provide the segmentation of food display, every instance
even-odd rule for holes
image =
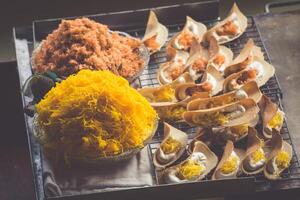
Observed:
[[[164,85],[165,84],[169,84],[173,82],[176,82],[179,78],[180,80],[180,76],[183,75],[186,67],[185,67],[189,57],[189,55],[187,52],[183,51],[177,51],[173,59],[167,62],[163,63],[160,67],[159,71],[157,74],[157,78],[160,84]]]
[[[270,147],[265,145],[265,144],[262,139],[259,138],[258,135],[257,131],[253,128],[249,128],[247,148],[245,158],[242,163],[242,170],[245,174],[250,175],[258,174],[258,173],[262,172],[264,167],[266,163],[266,158],[269,157]]]
[[[236,102],[221,106],[208,109],[188,110],[183,114],[183,118],[187,123],[203,127],[216,127],[220,126],[227,127],[240,125],[244,123],[249,123],[256,118],[257,113],[258,115],[259,109],[254,100],[249,98],[247,98]]]
[[[187,107],[188,103],[195,99],[196,99],[203,96],[203,94],[196,94],[194,95],[189,97],[184,100],[175,102],[165,102],[155,103],[151,103],[152,107],[155,109],[160,119],[164,121],[172,122],[176,122],[183,121],[183,114],[187,109]]]
[[[231,65],[233,57],[233,53],[229,48],[225,47],[227,46],[219,45],[215,37],[211,37],[208,39],[208,43],[210,51],[209,51],[211,55],[207,65],[213,67],[220,72],[223,73],[226,66],[227,67],[230,63]]]
[[[166,123],[164,125],[164,139],[161,143],[160,147],[158,148],[154,154],[153,159],[153,164],[155,165],[156,169],[160,170],[163,169],[172,164],[180,157],[181,157],[185,150],[185,148],[188,143],[188,138],[187,134],[177,129]]]
[[[264,56],[259,47],[255,45],[253,40],[250,38],[245,45],[238,56],[224,69],[224,76],[227,77],[232,74],[243,70],[244,69],[245,69],[254,62],[254,57],[256,57],[260,59],[264,59]]]
[[[209,109],[215,107],[223,106],[224,105],[239,101],[239,100],[247,98],[251,98],[252,99],[257,103],[259,102],[262,96],[262,95],[256,82],[254,81],[253,81],[246,84],[241,88],[240,89],[229,92],[222,95],[215,96],[208,98],[200,98],[189,103],[187,108],[188,110]]]
[[[194,146],[193,152],[191,154],[188,158],[179,164],[168,168],[164,170],[163,174],[163,178],[165,183],[178,183],[190,181],[198,181],[204,178],[210,171],[214,169],[217,164],[218,160],[217,156],[208,148],[206,144],[202,143],[201,141],[197,141]]]
[[[164,169],[162,173],[162,183],[175,183],[202,179],[206,169],[205,165],[210,162],[203,158],[198,160],[194,158],[194,151],[199,143],[212,151],[216,148],[221,148],[223,153],[218,155],[217,162],[214,167],[214,173],[209,177],[214,180],[219,179],[234,178],[245,175],[253,175],[264,172],[266,178],[271,179],[279,178],[281,173],[289,164],[289,152],[288,147],[282,145],[283,152],[276,152],[279,156],[272,155],[275,146],[273,137],[279,137],[278,141],[283,141],[278,133],[283,125],[284,113],[267,97],[261,93],[260,89],[275,73],[274,67],[265,61],[263,53],[250,37],[238,56],[234,58],[231,50],[225,46],[220,45],[231,41],[242,35],[247,25],[247,19],[234,4],[228,17],[207,31],[191,34],[187,27],[195,27],[191,30],[205,30],[205,28],[200,29],[201,25],[189,17],[182,31],[174,35],[166,45],[168,58],[166,62],[161,64],[157,72],[157,78],[161,86],[150,88],[143,88],[138,91],[148,100],[158,113],[161,121],[172,123],[184,122],[192,126],[200,127],[200,132],[187,144],[187,149],[190,156],[176,165],[172,166],[166,165],[162,167],[157,164],[157,158],[165,145],[175,151],[170,154],[174,158],[182,143],[166,136],[154,154],[154,164],[158,170]],[[242,141],[247,141],[245,146],[238,149],[234,146]],[[179,82],[178,77],[189,77],[183,81]],[[259,130],[260,125],[264,128]]]
[[[186,22],[182,30],[178,33],[173,36],[169,41],[166,46],[166,51],[169,59],[174,57],[178,51],[188,51],[191,47],[194,39],[200,42],[207,29],[205,25],[192,19],[191,17],[187,16],[186,18]]]
[[[76,75],[70,76],[48,92],[44,98],[37,105],[36,121],[38,126],[42,131],[38,131],[37,135],[43,145],[45,152],[49,155],[63,155],[67,158],[95,159],[117,156],[142,148],[152,137],[155,132],[157,124],[157,115],[155,111],[143,96],[138,93],[135,89],[131,88],[126,80],[113,74],[108,71],[98,71],[82,70]]]
[[[108,160],[118,161],[128,159],[134,156],[145,147],[150,148],[149,156],[156,178],[156,185],[195,182],[203,180],[237,179],[240,177],[262,175],[267,179],[274,180],[281,178],[282,174],[290,165],[293,154],[292,146],[284,140],[280,133],[284,123],[285,115],[280,106],[263,92],[263,86],[275,75],[275,68],[266,61],[261,48],[256,45],[253,39],[244,40],[245,44],[237,56],[233,44],[235,40],[242,36],[247,27],[247,19],[234,3],[228,16],[223,20],[209,27],[187,16],[185,22],[175,34],[169,35],[170,27],[162,24],[154,11],[150,11],[143,38],[137,39],[123,33],[109,30],[107,26],[86,18],[62,21],[58,28],[48,35],[33,52],[32,59],[33,71],[39,74],[53,72],[63,79],[58,83],[53,83],[44,97],[38,97],[42,100],[35,105],[34,132],[49,159],[61,155],[66,161],[75,160],[84,163],[104,163]],[[141,46],[145,48],[151,59],[160,59],[154,72],[150,71],[151,66],[142,54]],[[139,79],[138,87],[130,85],[135,77]],[[146,86],[142,84],[143,75],[149,76]],[[145,74],[139,76],[145,67]],[[119,162],[112,162],[117,166]]]
[[[248,67],[238,72],[232,74],[225,79],[223,87],[224,92],[228,92],[239,88],[246,83],[250,81],[255,80],[260,88],[262,86],[274,75],[275,72],[274,67],[262,59],[257,57],[254,57],[254,61],[250,64],[249,63]]]
[[[143,69],[148,62],[147,55],[141,55],[146,53],[143,49],[142,42],[138,39],[122,33],[112,31],[105,25],[96,22],[87,18],[79,18],[81,19],[69,20],[63,20],[57,29],[47,36],[34,51],[32,58],[32,66],[35,73],[43,73],[49,71],[54,72],[58,75],[64,77],[76,73],[81,69],[102,70],[108,70],[129,80],[134,79]]]
[[[206,38],[212,36],[216,38],[219,44],[223,44],[231,41],[237,38],[243,34],[247,27],[247,18],[239,9],[235,3],[234,4],[227,17],[223,20],[218,23],[213,27],[206,32],[205,35]]]
[[[223,143],[228,140],[230,140],[236,143],[237,142],[243,139],[248,136],[250,128],[251,127],[256,125],[259,117],[257,114],[257,118],[252,121],[252,123],[244,123],[240,125],[228,127],[226,128],[225,129],[223,133],[220,134],[224,136],[220,140],[222,144]]]
[[[174,81],[171,83],[163,85],[156,87],[147,87],[141,88],[138,90],[150,103],[167,102],[177,102],[186,99],[187,95],[181,88],[186,84],[184,83],[193,83],[195,86],[194,81],[191,76],[187,73],[184,73]],[[193,96],[194,92],[189,94],[189,96]],[[194,91],[197,92],[201,92],[199,91]]]
[[[217,50],[213,44],[208,46],[208,48],[205,48],[195,39],[194,38],[191,46],[189,59],[187,61],[186,65],[186,69],[194,80],[196,80],[202,76],[206,70],[208,63],[213,56],[215,55]]]
[[[176,97],[175,96],[176,85],[174,84],[169,84],[165,85],[157,87],[152,87],[142,88],[139,90],[140,94],[144,96],[150,103],[161,102],[173,102],[177,101]]]
[[[150,53],[154,53],[160,50],[167,40],[168,38],[168,31],[167,27],[160,23],[159,22],[157,18],[155,13],[152,11],[150,11],[150,12],[145,33],[145,34],[142,40],[145,46],[149,49]]]
[[[285,114],[284,113],[284,112],[279,109],[277,104],[273,103],[268,97],[264,96],[262,96],[262,98],[259,104],[262,113],[263,129],[263,133],[266,138],[272,138],[272,129],[279,131],[281,130],[283,123]]]
[[[240,164],[243,159],[244,155],[244,153],[243,151],[239,149],[235,149],[232,141],[230,140],[229,139],[225,147],[224,148],[224,152],[220,161],[212,177],[213,180],[218,179],[235,178],[238,174],[240,171]]]
[[[264,174],[268,179],[273,180],[279,179],[282,172],[289,167],[291,161],[292,155],[292,146],[285,141],[284,142],[279,132],[275,131],[273,134],[272,138],[265,145],[271,147],[271,152],[270,150],[269,156],[264,167]]]

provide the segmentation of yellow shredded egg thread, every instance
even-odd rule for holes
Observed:
[[[288,167],[290,162],[290,158],[289,154],[285,151],[281,150],[278,154],[275,159],[275,162],[278,168],[283,169],[287,168]]]
[[[175,97],[175,92],[174,88],[170,85],[166,85],[168,86],[162,87],[162,88],[158,90],[153,93],[155,100],[155,102],[169,102],[173,101],[173,100]]]
[[[180,149],[182,145],[178,140],[171,138],[173,137],[168,137],[166,141],[164,142],[163,143],[161,146],[162,151],[166,154],[169,154],[174,153],[180,150]]]
[[[130,86],[124,78],[115,75],[108,71],[98,71],[82,70],[76,75],[72,75],[51,89],[40,102],[36,105],[38,117],[38,124],[43,129],[45,137],[44,146],[46,150],[71,155],[79,155],[89,157],[113,155],[119,154],[125,151],[143,146],[146,139],[152,134],[157,118],[157,114],[146,99]]]
[[[264,162],[266,159],[264,152],[260,149],[258,149],[251,154],[251,158],[254,163],[258,163],[258,162],[263,160]]]
[[[160,119],[167,121],[177,121],[182,119],[182,115],[186,110],[186,108],[184,106],[180,105],[169,108],[163,107],[157,107],[155,108],[157,112]]]
[[[179,167],[178,176],[179,178],[189,180],[193,180],[195,179],[203,173],[205,169],[205,167],[197,162],[193,161],[188,161],[184,163]]]
[[[277,111],[277,112],[269,122],[268,125],[271,129],[274,128],[275,128],[282,125],[283,123],[283,116],[281,112],[279,111]]]
[[[211,125],[223,125],[229,122],[229,118],[227,116],[220,112],[212,112],[214,113],[209,113],[202,115],[198,116],[198,120],[197,118],[199,124],[204,126]]]
[[[237,169],[238,165],[238,157],[236,156],[230,156],[223,164],[220,169],[223,174],[228,174],[233,172]]]

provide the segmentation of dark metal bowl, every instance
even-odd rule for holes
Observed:
[[[70,160],[77,161],[90,164],[103,165],[116,163],[118,162],[127,160],[133,157],[143,149],[152,139],[156,132],[158,125],[158,119],[155,123],[155,125],[148,138],[144,141],[143,146],[128,150],[120,154],[111,156],[104,156],[106,157],[100,156],[97,157],[87,156],[71,155],[68,157]],[[35,114],[33,120],[32,131],[34,135],[42,146],[47,143],[46,138],[46,136],[44,130],[39,126],[38,121],[38,116],[39,115]]]

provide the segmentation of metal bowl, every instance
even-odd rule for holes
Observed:
[[[149,51],[143,43],[142,42],[140,46],[138,49],[138,53],[140,56],[144,61],[143,67],[142,65],[140,69],[134,76],[133,76],[129,78],[125,78],[130,84],[134,82],[143,72],[146,67],[148,66],[150,58],[150,53]],[[32,68],[36,68],[34,66],[36,65],[34,61],[35,59],[34,60],[35,55],[39,52],[44,41],[44,40],[39,43],[38,43],[32,53],[32,55],[30,61]],[[138,39],[132,36],[127,33],[118,31],[110,31],[112,30],[108,31],[111,33],[113,32],[117,33],[122,36],[134,39]],[[60,77],[58,78],[64,79],[67,77]]]
[[[108,156],[104,157],[103,156],[93,157],[85,156],[71,155],[68,157],[70,160],[77,161],[90,164],[102,165],[111,164],[127,160],[133,157],[141,151],[152,139],[156,132],[158,125],[158,120],[157,120],[153,129],[151,133],[147,139],[144,142],[143,146],[129,150],[126,151],[120,154],[112,156]],[[34,135],[42,146],[46,143],[46,136],[44,130],[39,126],[38,121],[38,116],[39,115],[35,114],[33,120],[32,130]]]

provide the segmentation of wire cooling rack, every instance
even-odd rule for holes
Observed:
[[[296,154],[294,150],[293,155],[290,167],[282,173],[282,180],[273,182],[268,180],[261,174],[255,175],[256,189],[258,191],[264,191],[272,189],[274,187],[275,183],[282,186],[280,182],[296,180],[300,180],[300,167],[298,159]],[[256,45],[260,47],[264,55],[266,61],[270,62],[267,52],[262,41],[254,20],[251,16],[248,19],[248,26],[245,32],[242,36],[235,40],[226,44],[233,52],[235,56],[238,55],[241,50],[249,39],[252,38]],[[144,70],[143,74],[139,77],[138,81],[139,87],[151,87],[158,86],[159,84],[156,77],[157,71],[159,67],[162,63],[166,62],[166,58],[165,45],[161,50],[161,51],[151,56],[150,62],[148,68]],[[271,98],[273,102],[277,103],[281,109],[283,109],[281,101],[282,97],[282,93],[281,88],[276,75],[274,75],[265,85],[260,88],[263,94],[264,94]],[[152,155],[158,147],[160,142],[163,138],[163,125],[160,125],[156,134],[151,144],[149,145],[151,154]],[[196,127],[191,127],[185,124],[171,124],[187,133],[188,133],[190,139],[192,139],[196,133]],[[283,139],[294,147],[290,135],[286,122],[285,120],[281,132]],[[183,24],[176,24],[168,26],[169,32],[169,37],[171,37],[177,32],[182,30]],[[144,30],[127,30],[128,33],[136,37],[142,37],[144,33]],[[158,181],[158,177],[157,172],[153,169],[154,178]],[[208,27],[212,26],[216,22],[205,23]],[[183,155],[183,158],[188,156],[187,155]]]

